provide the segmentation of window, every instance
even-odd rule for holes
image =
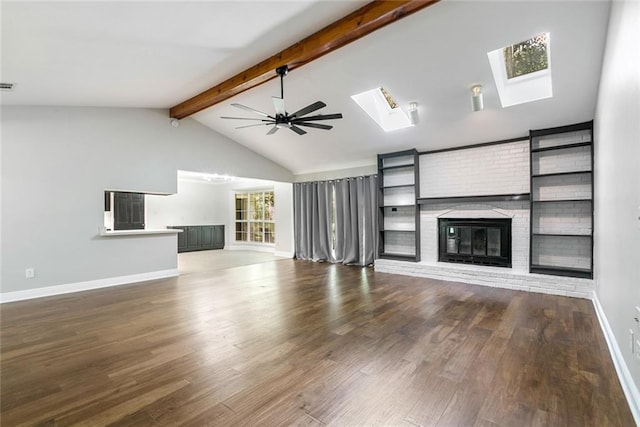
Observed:
[[[492,72],[500,100],[503,108],[553,97],[552,80],[552,69],[550,57],[550,33],[542,33],[531,38],[487,53]]]
[[[381,86],[352,96],[351,97],[383,130],[387,132],[412,126],[409,118],[406,113],[402,110],[389,92]]]
[[[508,46],[503,49],[505,67],[508,79],[510,79],[535,72],[548,69],[548,57],[547,53],[548,37],[548,33],[542,33],[525,41]]]
[[[235,240],[243,242],[262,243],[272,244],[275,243],[274,202],[274,191],[254,191],[252,192],[239,192],[235,194]]]

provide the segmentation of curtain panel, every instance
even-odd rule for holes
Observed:
[[[377,192],[377,177],[373,175],[363,177],[351,178],[329,181],[322,181],[299,183],[294,183],[294,216],[295,256],[299,259],[334,262],[364,266],[373,264],[377,250],[376,226]]]

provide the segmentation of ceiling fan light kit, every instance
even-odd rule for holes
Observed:
[[[299,126],[326,130],[330,130],[333,126],[324,124],[314,123],[315,121],[341,119],[342,113],[309,116],[307,115],[327,106],[323,101],[317,101],[291,114],[287,113],[284,104],[284,92],[283,81],[284,77],[288,72],[288,68],[286,65],[276,68],[276,74],[280,76],[281,90],[280,97],[272,97],[275,113],[273,116],[263,112],[241,104],[235,103],[230,104],[235,107],[249,111],[265,118],[261,119],[257,118],[235,117],[221,116],[222,119],[249,120],[258,121],[262,122],[260,123],[236,127],[236,129],[259,126],[269,125],[274,126],[267,132],[267,136],[276,133],[279,129],[286,128],[291,130],[299,135],[305,135],[307,132]]]

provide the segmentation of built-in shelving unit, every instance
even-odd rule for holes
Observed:
[[[531,191],[530,206],[530,272],[536,273],[585,278],[593,278],[593,121],[573,125],[543,130],[530,130],[530,166],[531,174],[530,187]]]
[[[420,240],[419,207],[416,201],[419,194],[419,169],[418,154],[416,149],[378,155],[378,258],[412,261],[420,261]]]

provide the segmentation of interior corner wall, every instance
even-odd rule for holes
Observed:
[[[640,339],[640,325],[634,319],[637,315],[635,307],[640,306],[640,52],[640,3],[635,1],[613,1],[612,5],[595,118],[595,209],[594,240],[595,244],[594,269],[596,284],[596,294],[637,390],[640,386],[640,364],[630,347],[630,330],[634,330],[636,339]]]
[[[157,235],[118,237],[99,237],[98,231],[103,222],[103,190],[108,189],[174,193],[177,189],[177,169],[289,182],[293,180],[291,172],[191,119],[182,120],[179,128],[170,126],[168,111],[163,110],[111,108],[37,107],[6,107],[2,109],[1,182],[1,293],[24,291],[51,286],[71,284],[176,269],[176,235]],[[35,268],[35,278],[25,279],[25,268]]]
[[[275,245],[275,254],[280,256],[293,257],[294,253],[293,198],[293,185],[290,183],[276,182],[274,185],[275,207],[276,238]]]

